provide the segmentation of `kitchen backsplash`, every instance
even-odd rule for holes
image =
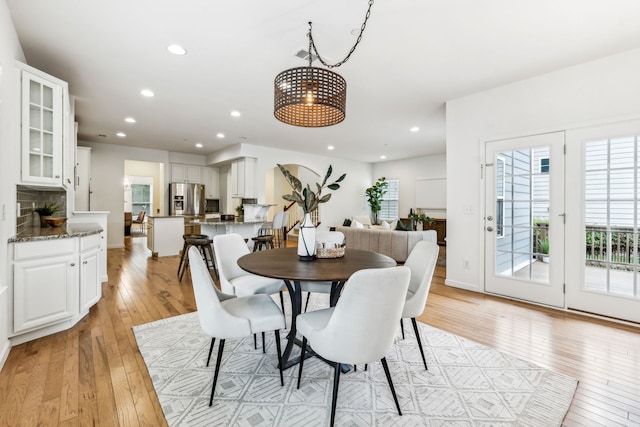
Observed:
[[[55,213],[55,216],[63,217],[67,217],[66,208],[66,192],[62,190],[49,191],[45,191],[23,186],[17,186],[16,199],[20,207],[19,214],[16,222],[17,226],[16,235],[34,226],[39,226],[39,219],[36,213],[34,216],[34,210],[47,204],[57,203],[63,207],[63,209]]]

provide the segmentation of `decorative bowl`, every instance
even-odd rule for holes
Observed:
[[[45,216],[43,218],[46,223],[47,224],[51,227],[58,227],[63,226],[66,222],[68,218],[64,217],[57,217]]]

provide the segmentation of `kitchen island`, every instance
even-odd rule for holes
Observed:
[[[201,228],[201,234],[207,235],[212,240],[214,236],[224,234],[235,233],[239,234],[245,239],[251,240],[251,238],[257,235],[259,230],[265,223],[265,221],[253,221],[235,220],[223,221],[219,219],[208,219],[204,220],[198,220],[190,222],[190,224],[199,224]]]

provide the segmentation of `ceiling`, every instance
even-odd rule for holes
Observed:
[[[244,143],[372,162],[404,158],[445,152],[445,101],[601,57],[640,47],[640,0],[388,0],[375,2],[363,39],[347,64],[335,69],[348,83],[346,120],[328,128],[299,128],[281,123],[273,117],[273,81],[278,72],[307,63],[294,54],[307,46],[308,21],[313,21],[313,36],[321,55],[334,63],[344,58],[356,39],[351,30],[360,29],[367,7],[367,0],[108,0],[6,0],[28,63],[66,81],[74,98],[80,140],[151,148],[187,153],[207,154],[233,144]],[[186,47],[187,55],[175,57],[166,50],[174,42]],[[156,93],[154,98],[142,98],[140,90],[148,87]],[[123,121],[128,115],[138,120],[134,125]],[[232,109],[242,112],[239,118],[229,116]],[[115,136],[119,131],[127,133],[125,139]],[[419,132],[408,131],[417,125]],[[215,137],[221,131],[225,139]]]

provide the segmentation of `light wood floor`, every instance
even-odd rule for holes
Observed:
[[[150,258],[145,246],[145,238],[127,238],[125,249],[110,250],[108,256],[109,283],[103,284],[103,298],[80,323],[70,330],[14,347],[0,375],[0,426],[90,426],[159,426],[166,425],[143,361],[138,350],[130,327],[196,310],[188,275],[181,284],[176,277],[178,257]],[[576,378],[580,381],[573,403],[565,420],[567,426],[591,426],[640,425],[640,329],[597,320],[444,286],[445,269],[438,266],[426,310],[419,320]]]

